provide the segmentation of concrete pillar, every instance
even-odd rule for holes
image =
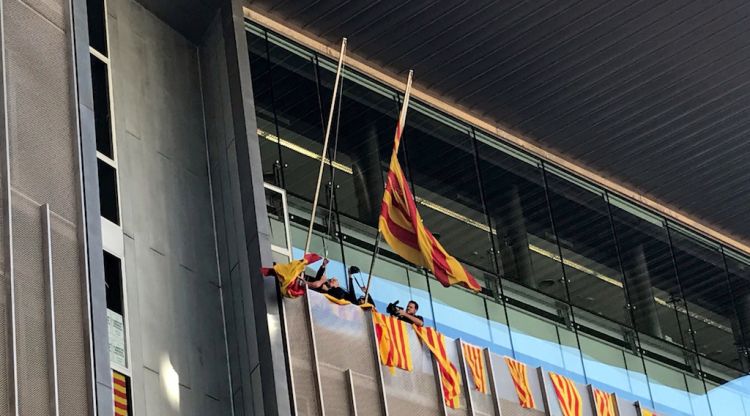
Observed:
[[[537,288],[537,283],[529,251],[529,244],[522,204],[517,185],[513,186],[507,189],[504,196],[505,204],[500,210],[500,215],[496,216],[498,223],[497,231],[500,241],[499,253],[504,276],[532,288]]]
[[[628,281],[628,287],[629,303],[633,310],[633,315],[636,327],[640,331],[661,338],[663,334],[658,317],[654,298],[648,265],[643,245],[641,244],[635,248],[622,253],[623,260],[623,264]]]

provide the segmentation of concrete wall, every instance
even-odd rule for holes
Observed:
[[[108,0],[109,28],[124,247],[124,271],[126,281],[134,410],[136,415],[231,415],[229,380],[207,160],[200,73],[196,47],[133,0]],[[165,381],[170,365],[179,377],[179,406],[170,401]]]

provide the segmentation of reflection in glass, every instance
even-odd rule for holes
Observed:
[[[549,191],[549,199],[563,259],[571,303],[583,309],[626,325],[630,325],[630,319],[626,304],[623,280],[606,202],[602,191],[583,183],[575,184],[567,173],[547,168],[547,183]]]
[[[491,220],[503,277],[531,288],[537,289],[560,299],[567,299],[562,278],[562,267],[559,261],[559,252],[551,226],[549,209],[547,205],[541,169],[536,161],[529,159],[520,159],[511,155],[512,150],[501,145],[493,139],[477,132],[477,143],[480,168],[486,203]]]
[[[676,265],[689,318],[696,350],[712,359],[736,368],[742,368],[736,346],[742,340],[739,331],[735,337],[733,328],[737,328],[735,312],[724,266],[724,260],[718,246],[699,240],[697,236],[689,236],[678,230],[670,229],[670,233]],[[690,338],[687,333],[684,338]]]

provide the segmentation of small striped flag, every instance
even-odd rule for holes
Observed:
[[[460,375],[455,366],[452,364],[447,356],[445,345],[445,336],[432,328],[415,325],[412,325],[419,338],[430,350],[437,361],[440,372],[443,394],[446,406],[456,409],[460,406],[459,400],[460,392]]]
[[[520,407],[532,409],[535,408],[535,402],[529,384],[526,364],[523,363],[508,357],[503,357],[509,369],[519,401]]]
[[[613,394],[600,390],[596,388],[592,388],[593,396],[594,396],[596,416],[617,416],[614,397]]]
[[[293,261],[289,263],[280,264],[276,264],[271,268],[261,268],[261,274],[264,276],[275,276],[279,280],[281,293],[284,297],[293,298],[301,296],[305,291],[304,286],[300,283],[300,279],[307,265],[314,263],[321,259],[319,255],[312,253],[307,253],[303,259]]]
[[[568,378],[549,371],[549,375],[553,385],[563,416],[583,416],[582,399],[574,382]]]
[[[659,416],[658,414],[644,407],[640,407],[639,405],[640,412],[640,416]]]
[[[484,362],[484,356],[482,350],[478,347],[466,343],[462,343],[464,358],[470,370],[474,381],[475,389],[481,393],[486,394],[487,392],[487,381],[485,377]]]
[[[409,371],[413,369],[408,335],[406,329],[406,324],[394,317],[381,314],[375,311],[371,311],[374,323],[379,352],[381,363],[389,368],[393,374],[396,367]]]
[[[127,381],[126,376],[116,371],[113,371],[113,386],[114,408],[114,414],[117,416],[127,416],[129,413],[128,408],[127,385]]]

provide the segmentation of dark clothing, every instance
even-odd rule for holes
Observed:
[[[338,299],[345,300],[350,301],[348,302],[356,303],[357,301],[354,295],[340,287],[329,288],[326,293]]]
[[[405,311],[404,314],[402,316],[398,316],[398,319],[407,323],[413,323],[413,322],[405,317],[407,315]],[[411,316],[420,320],[424,323],[425,322],[423,317],[419,315],[413,315]]]
[[[314,277],[308,276],[310,275],[305,275],[305,280],[309,282],[313,282],[318,281],[321,279],[325,272],[325,266],[321,266],[317,271],[316,275]]]

